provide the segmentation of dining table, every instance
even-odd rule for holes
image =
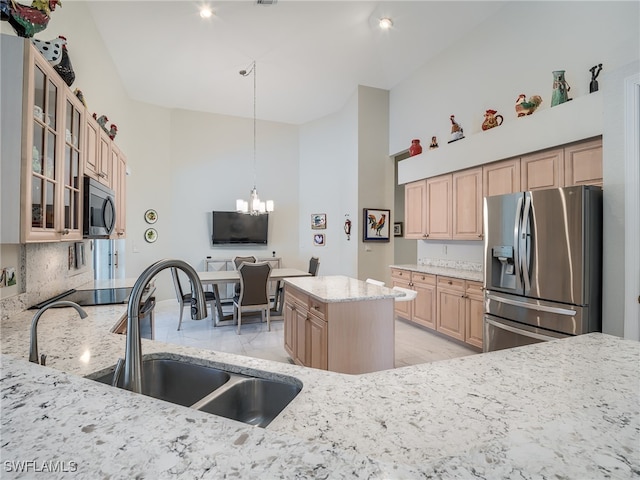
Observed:
[[[223,285],[231,283],[236,283],[240,282],[240,273],[236,270],[219,270],[215,271],[201,271],[197,273],[200,280],[203,285],[212,285],[213,290],[216,297],[216,306],[218,317],[214,324],[220,327],[220,321],[232,320],[232,315],[225,316],[222,309],[222,305],[220,300],[219,285]],[[271,270],[269,278],[269,282],[276,282],[274,307],[271,312],[272,315],[277,317],[282,316],[283,292],[281,285],[282,280],[286,278],[312,276],[309,272],[292,268],[276,268]]]

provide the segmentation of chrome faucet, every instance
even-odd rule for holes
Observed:
[[[207,318],[207,311],[204,293],[201,282],[195,270],[186,262],[174,259],[165,259],[157,262],[148,267],[139,277],[134,284],[128,303],[127,316],[126,346],[124,363],[123,382],[122,388],[138,393],[142,393],[142,360],[139,315],[140,304],[144,290],[157,273],[168,268],[177,268],[183,271],[190,280],[192,293],[191,308],[191,317],[195,320]],[[121,374],[119,367],[113,377],[117,377]]]
[[[39,360],[37,340],[37,326],[40,318],[46,310],[52,307],[59,307],[63,306],[72,307],[77,311],[82,319],[87,318],[87,313],[77,303],[62,300],[60,301],[53,302],[39,309],[32,319],[31,330],[30,346],[29,361],[44,366],[46,361],[46,355],[43,354]]]

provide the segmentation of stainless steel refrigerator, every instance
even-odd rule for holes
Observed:
[[[601,330],[602,266],[602,191],[600,187],[578,186],[487,197],[484,200],[485,264],[485,303],[483,351],[492,351]]]

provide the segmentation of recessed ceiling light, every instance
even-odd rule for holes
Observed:
[[[379,27],[386,30],[386,29],[390,29],[393,25],[393,23],[391,19],[386,17],[379,19]]]
[[[202,19],[210,18],[213,14],[212,10],[207,6],[205,6],[200,9],[200,15]]]

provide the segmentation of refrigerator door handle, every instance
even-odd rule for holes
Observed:
[[[489,324],[494,327],[501,329],[520,335],[532,338],[543,341],[557,340],[558,338],[531,332],[500,323],[485,317],[485,322]]]
[[[514,230],[514,260],[515,274],[517,281],[522,281],[521,259],[520,242],[520,234],[521,220],[523,197],[519,196],[517,201],[515,221]]]
[[[574,310],[564,308],[530,303],[516,300],[493,295],[487,293],[486,298],[497,302],[502,303],[533,310],[546,312],[553,313],[561,315],[570,316],[574,316],[578,313]]]
[[[527,227],[529,222],[529,218],[531,210],[531,196],[527,193],[525,193],[524,211],[522,217],[520,227],[520,237],[519,242],[521,267],[522,271],[522,276],[524,280],[524,291],[527,292],[531,289],[530,280],[529,264],[530,258],[530,253],[527,247]]]

